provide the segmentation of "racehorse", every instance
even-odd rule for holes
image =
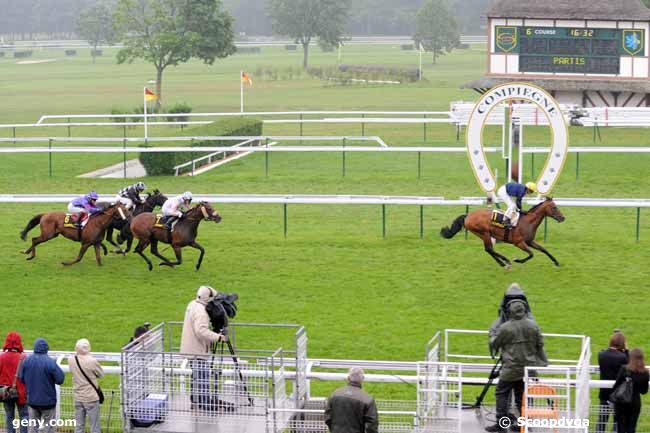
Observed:
[[[100,247],[106,229],[114,219],[127,220],[129,213],[122,204],[117,204],[108,207],[101,211],[91,216],[83,229],[68,227],[64,227],[64,221],[66,214],[63,212],[51,212],[37,215],[32,218],[21,232],[20,236],[22,240],[26,240],[26,236],[29,231],[40,224],[41,231],[40,236],[32,238],[32,246],[22,253],[31,255],[26,260],[31,260],[35,258],[36,254],[36,246],[40,244],[48,241],[56,237],[60,234],[69,239],[82,243],[77,257],[74,261],[68,262],[64,262],[61,264],[68,266],[80,261],[89,247],[94,245],[97,264],[101,266]]]
[[[108,227],[106,233],[106,240],[118,249],[113,252],[118,253],[125,254],[130,251],[133,241],[133,237],[130,231],[130,226],[128,221],[112,221]],[[158,206],[162,206],[167,199],[157,188],[152,193],[148,193],[144,203],[139,203],[134,206],[132,212],[132,216],[136,216],[141,213],[146,212],[151,212]],[[113,241],[113,230],[115,229],[120,231],[117,237],[117,243]],[[125,241],[127,241],[127,245],[126,249],[121,248],[121,244]]]
[[[213,221],[218,224],[221,220],[221,216],[206,202],[201,202],[185,213],[184,217],[175,224],[174,229],[170,232],[166,227],[156,227],[156,215],[152,213],[142,213],[134,217],[130,225],[131,232],[138,241],[135,251],[145,260],[150,271],[153,269],[151,260],[144,255],[144,251],[150,244],[152,254],[164,261],[159,264],[173,267],[182,263],[181,249],[186,246],[190,246],[200,251],[200,255],[195,267],[198,272],[201,265],[205,251],[203,247],[195,241],[197,234],[198,225],[204,220]],[[176,256],[176,262],[172,262],[158,252],[158,242],[171,244]]]
[[[461,215],[454,220],[451,226],[442,228],[440,233],[445,239],[450,239],[464,227],[480,238],[484,244],[485,251],[493,257],[499,265],[510,269],[511,263],[507,258],[494,250],[495,241],[510,243],[528,253],[528,256],[522,259],[514,259],[518,263],[524,263],[533,257],[532,248],[542,252],[552,260],[555,265],[559,267],[559,262],[543,247],[535,241],[536,230],[547,215],[561,223],[566,219],[550,197],[545,200],[531,208],[528,212],[522,212],[516,227],[508,230],[494,226],[491,222],[492,211],[488,209],[482,209],[471,212],[467,215]]]

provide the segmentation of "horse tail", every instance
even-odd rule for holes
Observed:
[[[461,215],[455,219],[450,227],[447,226],[442,228],[440,232],[441,236],[447,239],[449,239],[456,235],[464,226],[464,222],[467,215]]]
[[[44,214],[38,214],[31,219],[26,226],[20,233],[20,236],[21,240],[25,241],[26,240],[26,236],[29,231],[35,227],[40,223],[41,219]]]

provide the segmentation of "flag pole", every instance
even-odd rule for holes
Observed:
[[[147,104],[146,85],[143,89],[143,96],[144,106],[143,104],[144,110],[144,134],[145,142],[147,141],[148,137],[147,115]]]
[[[240,112],[243,113],[244,111],[244,99],[243,92],[244,94],[243,77],[243,70],[240,70],[240,75],[239,79],[240,83]]]

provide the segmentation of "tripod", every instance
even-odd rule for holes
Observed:
[[[493,383],[494,379],[498,377],[501,369],[502,363],[502,358],[499,356],[492,369],[489,376],[488,381],[484,386],[481,392],[477,398],[474,404],[464,407],[466,409],[475,409],[480,408],[485,397],[490,387]]]
[[[213,358],[216,353],[218,346],[220,350],[220,362],[215,377],[215,387],[218,387],[218,379],[221,374],[222,369],[221,369],[224,352],[224,345],[227,345],[230,354],[234,364],[234,368],[237,373],[240,380],[242,384],[244,392],[246,393],[250,406],[254,406],[254,401],[250,394],[247,384],[239,365],[238,359],[236,355],[233,347],[229,339],[226,339],[225,343],[223,340],[219,342],[213,343],[212,348]],[[227,336],[227,330],[225,329],[221,331],[222,335]]]

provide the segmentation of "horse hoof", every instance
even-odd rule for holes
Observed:
[[[561,267],[560,266],[559,262],[555,262],[555,266],[557,267]]]
[[[28,257],[25,259],[29,261],[34,259],[36,257],[32,256],[30,257]]]
[[[152,271],[153,270],[153,266],[151,265],[148,266],[149,271]]]
[[[508,271],[510,271],[512,267],[512,264],[510,263],[508,263],[504,265],[504,269]]]

